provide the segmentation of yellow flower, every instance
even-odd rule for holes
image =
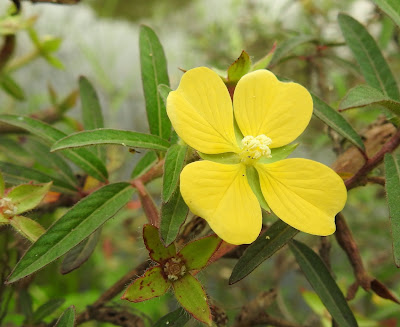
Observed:
[[[188,164],[183,170],[180,177],[180,190],[185,201],[193,213],[202,217],[206,220],[217,235],[228,243],[241,244],[253,242],[261,232],[262,214],[259,202],[248,181],[249,167],[254,167],[258,173],[262,193],[268,205],[277,216],[291,226],[307,233],[318,235],[329,235],[335,231],[334,217],[344,206],[347,196],[346,188],[341,178],[330,168],[320,163],[305,159],[287,159],[278,161],[274,160],[274,152],[293,141],[304,131],[311,118],[313,107],[312,99],[308,91],[297,83],[285,83],[278,81],[274,74],[266,70],[257,70],[246,75],[239,80],[234,93],[232,111],[232,102],[227,89],[219,76],[209,68],[201,67],[187,71],[183,76],[177,90],[170,93],[167,100],[167,113],[177,134],[190,146],[201,153],[207,154],[209,158],[223,156],[234,159],[225,163],[203,160]]]

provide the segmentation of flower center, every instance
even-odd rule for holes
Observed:
[[[241,161],[246,164],[252,164],[256,161],[262,157],[271,158],[271,151],[269,145],[273,142],[270,138],[263,134],[261,134],[255,137],[253,136],[246,136],[242,139],[241,144],[242,142],[242,148],[240,153]]]
[[[0,212],[7,218],[11,218],[16,215],[17,210],[17,206],[15,206],[10,198],[5,197],[0,199]]]
[[[171,257],[164,265],[164,271],[167,276],[168,280],[173,281],[175,281],[185,275],[186,271],[186,267],[184,263],[181,258],[177,257]]]

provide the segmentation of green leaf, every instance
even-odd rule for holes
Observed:
[[[299,144],[297,143],[293,143],[295,144],[291,144],[276,148],[271,149],[271,158],[264,158],[264,157],[259,160],[260,163],[267,164],[282,160],[286,158],[296,149]]]
[[[50,315],[62,305],[65,301],[65,299],[52,299],[47,302],[39,307],[33,314],[33,323],[36,324],[40,323],[42,320]]]
[[[245,251],[243,255],[240,257],[233,270],[229,280],[229,284],[233,284],[241,280],[249,274],[263,262],[289,242],[298,232],[298,231],[281,220],[277,220],[271,227],[257,238]]]
[[[162,99],[165,105],[166,105],[167,98],[169,94],[172,90],[169,86],[164,84],[160,84],[159,86],[158,84],[158,92]]]
[[[22,258],[17,264],[9,278],[7,283],[12,283],[37,271],[66,253],[86,238],[97,229],[105,222],[112,217],[127,203],[131,200],[134,190],[129,183],[117,183],[104,186],[81,200],[64,215],[51,226],[28,250]]]
[[[136,148],[141,148],[165,151],[169,148],[169,142],[155,135],[146,134],[137,132],[113,129],[97,129],[95,130],[78,132],[69,135],[61,139],[52,146],[51,150],[56,151],[64,149],[88,146],[102,144],[113,144]]]
[[[18,85],[16,81],[13,80],[10,76],[3,73],[0,76],[0,85],[3,90],[13,97],[18,100],[25,100],[26,97],[24,92],[22,88]]]
[[[291,38],[285,41],[278,45],[270,62],[270,67],[275,65],[283,58],[291,53],[294,49],[300,45],[314,41],[315,41],[315,37],[307,35],[300,35]]]
[[[186,219],[189,209],[183,199],[179,190],[177,190],[170,199],[167,203],[163,203],[161,209],[161,219],[160,234],[166,245],[171,244],[176,238],[179,232],[180,227]]]
[[[53,182],[51,189],[63,193],[73,193],[77,191],[75,188],[68,184],[51,176],[34,169],[5,162],[0,161],[0,170],[2,171],[5,181],[10,184],[17,185],[24,183],[34,182],[43,183]]]
[[[394,255],[395,262],[397,267],[400,267],[400,200],[400,157],[398,154],[397,156],[387,153],[384,159],[385,170],[386,184],[385,184],[389,209],[391,223],[393,251]]]
[[[229,66],[228,71],[228,81],[233,83],[237,83],[241,77],[248,73],[250,71],[251,67],[251,60],[248,54],[243,50],[241,54],[236,60],[236,61]]]
[[[189,270],[200,270],[204,268],[207,264],[209,260],[221,244],[221,239],[216,235],[211,235],[191,242],[184,246],[179,253],[182,255],[185,261],[186,268]]]
[[[172,284],[164,278],[161,266],[157,266],[150,269],[148,269],[142,277],[136,279],[133,283],[129,285],[129,286],[121,298],[132,302],[140,302],[164,295]]]
[[[161,318],[155,323],[153,327],[184,327],[189,320],[190,320],[190,316],[188,315],[187,314],[183,308],[179,308],[174,311],[169,313]]]
[[[199,155],[202,159],[224,164],[235,164],[240,163],[240,158],[237,154],[232,152],[219,154],[207,154],[199,152],[198,153]]]
[[[148,171],[157,163],[158,159],[157,154],[153,151],[149,151],[141,158],[135,167],[132,172],[131,177],[133,179],[137,178],[144,174]]]
[[[388,65],[375,41],[363,25],[353,18],[344,14],[339,14],[338,18],[340,27],[347,43],[361,68],[362,73],[367,83],[371,86],[381,91],[386,95],[395,100],[400,100],[400,95],[396,81]]]
[[[13,218],[9,220],[10,225],[19,233],[24,237],[31,241],[32,242],[36,242],[38,238],[44,234],[45,230],[40,224],[33,220],[29,218],[22,216],[18,216],[18,215],[13,217]]]
[[[60,271],[62,274],[66,274],[78,268],[85,262],[86,262],[93,252],[98,242],[101,232],[101,228],[97,230],[84,240],[80,243],[71,249],[66,255],[62,263]]]
[[[19,185],[13,188],[6,196],[11,199],[13,203],[17,208],[16,214],[22,213],[32,209],[39,205],[49,190],[51,185],[51,182],[46,184],[37,184],[35,185],[31,184]]]
[[[75,309],[73,305],[66,310],[64,312],[58,320],[55,326],[56,327],[74,327],[75,323]]]
[[[175,191],[178,185],[179,177],[185,163],[185,160],[188,147],[185,145],[181,145],[175,144],[168,149],[165,159],[163,181],[163,190],[162,194],[164,202],[168,202],[172,195]]]
[[[10,115],[0,115],[0,121],[22,128],[41,138],[49,144],[52,144],[66,136],[66,134],[59,130],[41,121],[24,116]],[[106,181],[108,174],[103,162],[87,149],[78,149],[74,150],[63,151],[63,155],[73,162],[87,173],[99,180]]]
[[[154,226],[149,224],[145,224],[143,228],[143,236],[145,245],[149,252],[150,257],[156,262],[160,263],[171,257],[175,256],[176,252],[175,245],[172,243],[167,247],[161,242],[158,229]]]
[[[400,2],[397,0],[373,0],[378,7],[383,11],[400,27]]]
[[[207,302],[207,296],[201,285],[199,281],[188,272],[186,275],[172,283],[174,289],[175,295],[178,301],[187,312],[191,314],[194,318],[211,326],[212,321],[210,309]]]
[[[260,205],[265,211],[270,212],[271,212],[271,210],[268,205],[265,199],[261,189],[258,172],[257,171],[253,166],[247,166],[246,169],[246,173],[248,182],[252,190],[260,204]]]
[[[99,100],[96,92],[94,88],[87,78],[82,75],[79,79],[79,83],[81,103],[82,112],[83,124],[85,130],[90,130],[102,128],[104,127],[103,116],[101,109]],[[106,157],[105,149],[101,147],[96,147],[96,152],[99,158],[100,158],[104,161]]]
[[[337,112],[331,107],[315,95],[313,93],[312,95],[314,106],[314,115],[317,117],[330,127],[352,143],[357,147],[365,151],[365,147],[361,138],[347,121]]]
[[[288,244],[295,257],[297,262],[301,268],[310,283],[333,318],[340,327],[353,327],[358,326],[357,322],[345,298],[323,262],[318,255],[314,253],[311,249],[304,244],[294,240]]]
[[[58,179],[63,180],[74,188],[76,188],[77,184],[77,180],[71,168],[65,161],[60,154],[56,153],[51,153],[48,145],[41,143],[44,142],[34,137],[29,137],[24,143],[25,147],[29,152],[35,159],[38,164],[50,169],[46,169],[46,173]]]
[[[338,108],[342,110],[348,109],[368,106],[369,105],[378,105],[382,106],[391,111],[395,114],[400,115],[400,102],[391,99],[378,90],[370,86],[366,85],[358,85],[350,90],[342,100]]]
[[[155,32],[149,27],[141,25],[140,29],[139,40],[141,70],[144,94],[146,103],[146,110],[151,134],[156,135],[166,140],[168,140],[171,134],[171,124],[166,112],[166,108],[161,96],[158,92],[158,85],[163,84],[169,86],[169,82],[166,59],[162,46]]]
[[[4,180],[3,175],[0,170],[0,197],[2,197],[4,193],[5,189],[5,184]]]

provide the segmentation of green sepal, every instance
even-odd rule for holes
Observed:
[[[49,190],[53,182],[51,182],[44,184],[39,184],[33,185],[29,184],[25,184],[14,187],[8,194],[7,197],[11,199],[13,204],[17,207],[16,215],[25,212],[34,208],[41,202]]]
[[[299,144],[295,143],[296,144],[291,144],[287,145],[277,148],[272,148],[271,151],[271,158],[267,158],[263,157],[257,162],[264,164],[268,164],[285,159],[286,158],[296,149]]]
[[[145,224],[143,228],[143,236],[145,245],[149,252],[150,257],[156,262],[160,263],[176,255],[176,251],[174,242],[167,247],[166,248],[160,239],[159,233],[158,229],[154,226],[149,224]]]
[[[198,153],[201,159],[215,162],[225,164],[237,164],[241,162],[241,160],[237,153],[230,152],[219,154],[207,154],[199,152]]]
[[[10,219],[9,222],[12,227],[24,237],[28,239],[32,242],[36,242],[36,241],[41,235],[45,233],[45,230],[40,224],[33,220],[29,218],[23,216],[19,216],[18,215]]]
[[[247,52],[243,51],[242,52],[239,57],[238,57],[234,63],[232,63],[228,69],[228,83],[237,83],[240,79],[243,76],[249,72],[251,68],[251,60]]]
[[[207,302],[207,296],[199,281],[189,273],[172,283],[174,289],[175,295],[178,301],[186,311],[194,317],[194,318],[211,326],[212,321],[211,318],[211,312],[209,306]]]
[[[0,196],[1,198],[4,194],[5,188],[5,184],[3,176],[0,170]]]
[[[222,240],[216,235],[212,235],[190,242],[179,252],[183,257],[185,261],[185,265],[188,270],[200,270],[206,266],[208,262],[211,257],[219,247]]]
[[[171,282],[167,281],[164,277],[160,266],[156,266],[146,271],[142,277],[138,278],[130,285],[121,298],[132,302],[140,302],[148,300],[165,294],[171,285]]]
[[[261,189],[259,177],[258,173],[254,166],[246,166],[246,173],[248,182],[253,192],[259,201],[261,208],[270,213],[271,211],[265,199]]]
[[[276,43],[275,43],[269,53],[252,65],[251,70],[249,71],[253,71],[261,69],[266,69],[269,65],[271,61],[273,56],[276,49]]]

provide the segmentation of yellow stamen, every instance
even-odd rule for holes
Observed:
[[[263,134],[261,134],[255,137],[253,136],[246,136],[241,140],[242,146],[242,150],[240,153],[241,161],[246,164],[250,165],[255,163],[259,159],[262,157],[271,158],[271,151],[269,145],[273,142],[270,138]]]

